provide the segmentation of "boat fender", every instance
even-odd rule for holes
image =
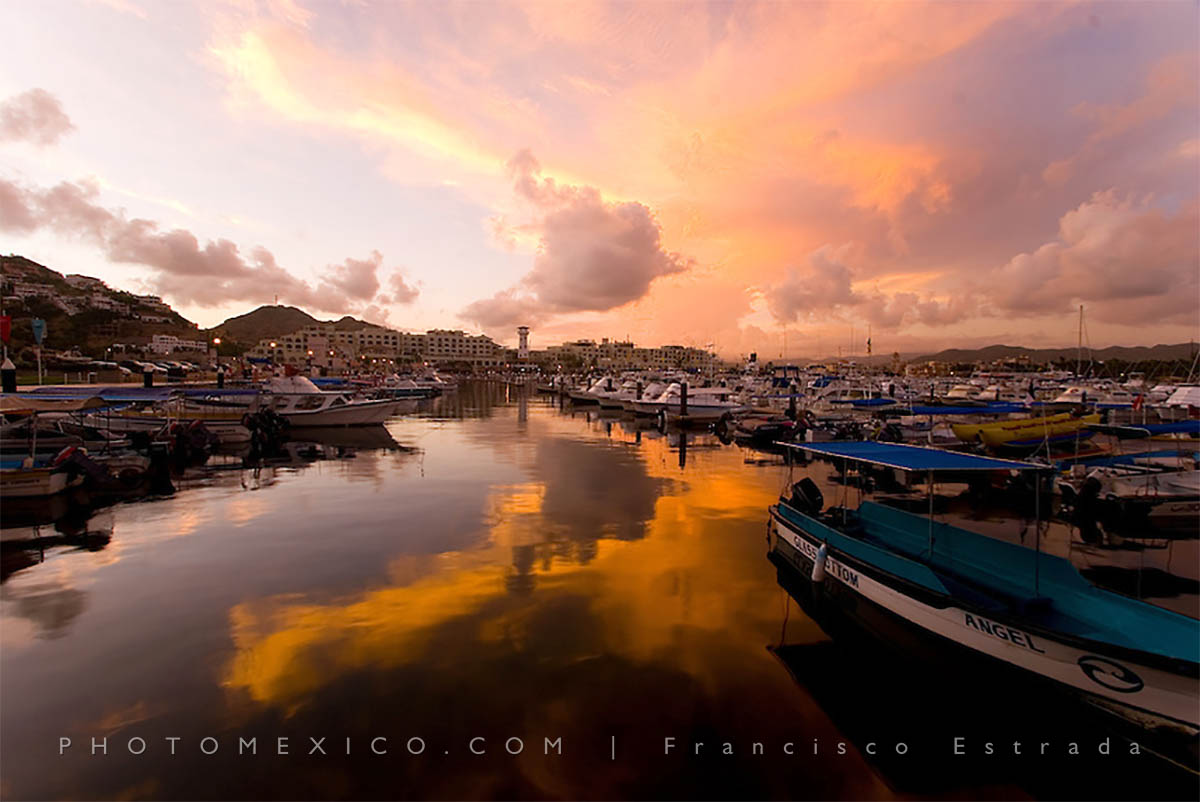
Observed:
[[[827,544],[822,544],[817,553],[812,570],[811,579],[814,584],[822,584],[825,578],[825,564],[827,559],[828,551]]]

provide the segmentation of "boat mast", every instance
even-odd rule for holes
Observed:
[[[1080,378],[1082,349],[1083,327],[1083,316],[1084,306],[1080,303],[1079,312],[1077,350],[1077,355],[1076,378]]]

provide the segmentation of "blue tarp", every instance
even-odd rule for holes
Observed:
[[[847,441],[843,442],[793,444],[795,447],[818,455],[845,459],[911,471],[978,471],[1001,470],[1054,470],[1051,466],[974,455],[926,447],[866,441]]]
[[[148,388],[131,385],[106,386],[86,385],[70,385],[55,387],[41,387],[28,391],[29,396],[44,399],[73,399],[98,396],[108,402],[140,402],[163,401],[182,395],[201,398],[214,395],[227,396],[253,396],[259,393],[259,389],[249,388],[225,388],[167,385]]]
[[[76,386],[42,387],[28,391],[29,396],[46,399],[74,399],[84,397],[98,396],[107,401],[157,401],[166,400],[178,394],[179,388],[168,386],[147,388],[135,386],[112,386],[74,385]]]
[[[1079,460],[1069,459],[1059,461],[1057,465],[1059,470],[1066,470],[1076,463],[1092,467],[1102,467],[1122,465],[1135,465],[1139,459],[1169,457],[1176,457],[1182,462],[1189,460],[1194,461],[1200,461],[1200,451],[1193,451],[1189,450],[1179,451],[1163,449],[1133,453],[1079,458]]]
[[[1025,406],[1015,404],[991,403],[986,406],[952,406],[930,405],[916,405],[909,407],[898,407],[893,411],[901,411],[914,415],[958,415],[981,414],[1006,414],[1027,411]]]

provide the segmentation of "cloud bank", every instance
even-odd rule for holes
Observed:
[[[90,182],[62,182],[48,189],[28,188],[0,178],[0,231],[27,234],[44,227],[62,235],[81,238],[97,245],[109,260],[145,266],[155,271],[151,283],[160,294],[181,304],[210,307],[230,302],[283,302],[339,314],[366,312],[384,303],[412,303],[419,291],[406,285],[398,273],[391,275],[392,296],[379,296],[382,255],[375,250],[364,259],[347,258],[342,264],[330,266],[314,287],[280,266],[271,251],[257,246],[244,255],[236,244],[224,238],[203,243],[192,232],[182,229],[162,230],[157,222],[140,218],[128,218],[123,211],[111,211],[98,203],[99,188]]]

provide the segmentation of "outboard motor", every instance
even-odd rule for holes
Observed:
[[[812,478],[806,477],[792,486],[792,495],[788,502],[790,506],[807,515],[814,517],[819,515],[824,506],[823,495]]]
[[[1100,495],[1102,488],[1101,482],[1095,477],[1091,475],[1082,484],[1075,502],[1074,511],[1075,523],[1079,530],[1081,539],[1086,543],[1097,543],[1101,541],[1102,534],[1098,524],[1100,516]]]

